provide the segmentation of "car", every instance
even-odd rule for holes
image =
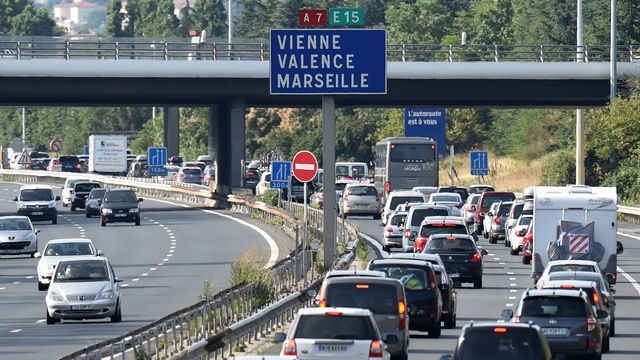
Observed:
[[[257,185],[260,179],[261,175],[261,173],[258,167],[247,167],[244,173],[244,186],[248,188],[254,189]]]
[[[513,226],[511,230],[506,233],[506,240],[509,244],[511,251],[510,250],[511,255],[518,255],[520,251],[522,251],[525,236],[527,232],[533,217],[532,215],[521,215],[518,219],[516,224]]]
[[[323,208],[323,191],[324,191],[323,187],[319,187],[310,197],[309,203],[310,205],[318,208],[321,209]]]
[[[168,165],[174,165],[172,166],[182,167],[183,161],[182,157],[178,156],[170,156],[168,160]]]
[[[442,355],[439,360],[480,360],[493,359],[516,360],[552,360],[553,358],[547,339],[540,326],[532,324],[526,324],[491,322],[478,323],[472,322],[463,327],[455,347],[453,354]]]
[[[198,161],[196,162],[202,162],[206,165],[209,166],[214,164],[213,158],[209,155],[199,155],[196,160]]]
[[[487,212],[487,219],[490,219],[490,227],[486,228],[487,229],[486,234],[489,239],[489,243],[497,243],[498,240],[505,238],[505,223],[508,216],[508,213],[512,206],[512,202],[498,202],[494,210]]]
[[[17,202],[17,215],[22,216],[27,216],[33,221],[50,221],[54,224],[57,224],[57,211],[56,202],[60,200],[60,196],[54,196],[52,187],[47,185],[25,185],[20,188],[18,196],[14,197],[13,201]]]
[[[491,192],[495,191],[494,187],[492,185],[482,184],[478,184],[474,185],[471,185],[468,190],[469,194],[482,194],[482,193],[487,191]]]
[[[77,207],[85,208],[85,203],[88,196],[91,191],[96,188],[100,188],[101,187],[100,183],[88,181],[90,182],[77,182],[74,184],[74,188],[71,193],[71,199],[70,210],[75,211]]]
[[[389,193],[384,207],[382,213],[382,217],[383,223],[387,223],[388,218],[391,212],[396,209],[398,205],[405,203],[411,203],[415,202],[424,203],[426,202],[422,193],[415,191],[398,190],[394,190]]]
[[[416,253],[391,253],[387,258],[408,259],[417,259],[427,261],[434,265],[438,265],[444,267],[444,264],[438,254]]]
[[[473,223],[476,212],[476,208],[480,195],[478,194],[471,194],[467,199],[467,200],[461,209],[461,214],[465,221],[469,224]]]
[[[74,189],[75,183],[80,182],[86,182],[91,181],[90,179],[86,178],[67,178],[65,181],[64,187],[63,187],[61,195],[61,202],[63,207],[68,207],[71,203],[71,193]]]
[[[185,162],[182,167],[198,167],[202,172],[207,167],[206,163],[199,161],[188,161],[190,162]]]
[[[429,200],[428,204],[437,205],[443,205],[448,207],[451,209],[450,216],[461,216],[460,210],[463,205],[463,201],[458,193],[450,193],[440,192],[432,194]]]
[[[475,227],[475,231],[477,235],[485,233],[483,232],[489,230],[483,226],[483,222],[486,214],[493,203],[504,201],[515,201],[515,194],[512,192],[505,192],[483,191],[477,205],[476,216],[474,220]]]
[[[49,171],[73,172],[78,173],[82,172],[82,166],[78,157],[74,155],[64,155],[52,160],[50,164]]]
[[[135,223],[136,227],[140,225],[140,211],[139,202],[143,202],[143,198],[137,198],[135,193],[133,190],[125,188],[117,188],[113,189],[108,189],[103,196],[100,208],[101,226],[105,227],[107,223],[120,222],[124,222]]]
[[[381,219],[380,206],[380,196],[377,192],[375,185],[371,184],[347,184],[344,191],[339,204],[340,212],[346,218],[351,215],[372,215],[373,219]]]
[[[42,158],[38,159],[33,159],[32,168],[32,170],[47,170],[47,168],[51,160],[50,158]]]
[[[84,258],[72,259],[61,261],[57,265],[46,296],[46,322],[48,326],[70,318],[74,320],[108,318],[115,323],[122,321],[121,298],[118,283],[122,280],[118,279],[109,261],[103,257],[94,257],[90,259]]]
[[[85,203],[85,217],[89,218],[95,215],[100,215],[100,204],[106,190],[105,188],[93,188],[89,194],[86,198]]]
[[[284,341],[280,355],[292,359],[314,359],[332,357],[332,353],[338,353],[340,358],[354,360],[370,360],[375,359],[390,360],[390,352],[386,349],[399,341],[397,337],[389,335],[383,338],[374,318],[375,314],[369,309],[341,307],[331,307],[327,308],[307,308],[299,310],[293,322],[287,335],[283,333],[277,333],[275,339]]]
[[[600,359],[603,340],[603,332],[596,315],[587,297],[589,295],[585,291],[560,289],[540,290],[530,289],[525,291],[520,300],[515,313],[510,309],[505,309],[502,316],[506,319],[510,318],[512,322],[525,324],[531,321],[542,328],[553,354],[561,354],[565,356],[587,356],[593,359]]]
[[[463,203],[466,202],[467,199],[469,195],[469,191],[466,187],[458,186],[440,186],[438,189],[437,193],[454,193],[459,194]]]
[[[409,342],[409,325],[407,300],[403,284],[398,280],[391,278],[383,278],[367,276],[352,276],[348,277],[327,278],[323,281],[319,294],[319,308],[351,307],[370,310],[380,331],[386,340],[393,337],[394,341],[387,341],[388,350],[394,358],[398,357],[407,358]]]
[[[383,233],[383,250],[389,252],[391,248],[402,247],[402,239],[403,235],[404,225],[406,221],[407,213],[405,212],[394,212],[390,217],[386,225],[382,224],[380,225],[385,226]]]
[[[425,201],[428,201],[431,195],[432,194],[438,191],[438,187],[428,186],[418,186],[412,188],[411,191],[414,191],[419,192],[423,194],[425,198]]]
[[[340,210],[339,206],[342,195],[347,185],[352,184],[357,184],[361,183],[357,180],[349,179],[340,179],[335,181],[336,201],[336,208],[339,213],[339,209]],[[300,191],[304,189],[299,185],[303,183],[300,183],[296,178],[293,182],[294,176],[290,182],[292,186],[297,183],[296,189],[287,189],[291,192],[302,194]],[[290,194],[291,197],[296,198],[296,194]],[[302,198],[302,195],[297,195],[297,197]]]
[[[523,255],[522,258],[522,263],[527,265],[531,263],[531,261],[533,254],[533,224],[535,220],[532,219],[531,222],[523,239],[522,250]]]
[[[370,270],[384,272],[388,278],[399,280],[403,285],[406,296],[407,306],[409,310],[409,329],[418,331],[427,332],[430,338],[439,338],[441,334],[442,308],[442,296],[438,287],[435,273],[430,262],[422,260],[412,259],[375,259],[369,262],[367,268]]]
[[[443,216],[432,216],[424,219],[416,236],[414,243],[414,252],[422,252],[431,235],[442,234],[451,235],[449,234],[470,235],[469,231],[463,219],[459,217]]]
[[[172,165],[168,165],[164,167],[166,171],[164,174],[160,174],[159,177],[161,181],[176,181],[177,175],[181,167],[180,166]]]
[[[39,230],[34,228],[28,216],[2,216],[0,219],[0,255],[12,255],[27,254],[34,258],[38,250],[38,236]]]
[[[505,231],[505,246],[510,246],[509,241],[509,234],[518,221],[518,220],[522,214],[525,202],[524,200],[516,200],[512,202],[512,205],[509,211],[504,225]]]
[[[203,173],[202,184],[206,186],[208,186],[211,184],[215,184],[216,178],[216,169],[215,165],[211,164],[212,165],[207,165]]]
[[[455,289],[455,284],[446,271],[446,268],[442,265],[432,265],[436,276],[437,284],[441,294],[442,300],[442,319],[445,329],[452,329],[456,327],[457,321],[457,293]]]
[[[181,168],[176,176],[176,181],[180,183],[201,184],[203,175],[202,170],[198,167],[193,166],[189,167],[186,166]]]
[[[325,274],[324,279],[343,277],[361,276],[368,277],[373,277],[382,278],[387,277],[385,273],[381,271],[361,270],[330,270]]]
[[[554,272],[571,271],[581,271],[600,273],[600,270],[597,262],[593,261],[585,260],[557,260],[553,261],[549,261],[543,272],[537,282],[543,282],[549,279],[549,275]]]
[[[487,253],[485,249],[479,250],[476,245],[473,236],[461,234],[435,234],[430,236],[429,240],[424,249],[424,253],[434,254],[438,254],[443,261],[445,269],[456,285],[464,283],[473,283],[475,289],[480,289],[483,285],[483,258]]]
[[[448,206],[442,205],[435,205],[428,203],[424,204],[416,204],[410,207],[404,227],[402,241],[402,247],[404,252],[414,252],[414,242],[422,223],[426,218],[436,216],[447,216],[451,215],[451,210]]]
[[[35,253],[34,257],[39,259],[37,267],[38,290],[42,291],[47,289],[51,280],[54,270],[60,261],[79,257],[90,257],[101,256],[103,252],[97,251],[91,239],[81,238],[67,238],[63,239],[58,239],[50,240],[46,245],[43,251]]]

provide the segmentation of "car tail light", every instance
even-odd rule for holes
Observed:
[[[386,227],[385,230],[386,231],[390,233],[392,233],[394,231],[392,227]]]
[[[423,251],[425,247],[427,242],[427,238],[423,237],[419,237],[415,240],[414,247],[414,252],[421,252]]]
[[[429,275],[429,279],[430,287],[433,291],[434,290],[437,288],[437,283],[435,278],[435,274],[431,271],[429,271],[428,273]]]
[[[498,225],[500,224],[501,220],[502,219],[498,216],[496,216],[494,220],[494,223]]]
[[[588,318],[587,316],[588,331],[594,331],[597,323],[597,319],[595,317],[591,316],[589,316]]]
[[[474,263],[476,263],[481,262],[482,258],[482,255],[479,253],[473,253],[475,254],[471,255],[470,261]]]
[[[429,316],[431,318],[435,318],[437,314],[437,310],[436,308],[432,308],[430,311]]]
[[[330,311],[326,312],[326,315],[331,316],[342,316],[343,314],[342,312],[336,311]]]
[[[283,345],[283,355],[293,356],[297,356],[297,352],[295,340],[293,339],[287,339]]]
[[[597,292],[597,289],[593,287],[592,289],[593,295],[593,300],[595,304],[600,304],[600,298]]]
[[[594,349],[597,348],[598,344],[597,342],[593,341],[589,341],[589,347],[590,349]]]
[[[406,229],[405,232],[405,238],[409,239],[411,235],[411,231],[410,229]]]
[[[371,342],[369,356],[371,358],[382,358],[383,356],[383,352],[381,343],[377,340],[374,340]]]
[[[326,301],[326,299],[322,299],[321,301],[320,299],[319,306],[321,308],[325,308],[327,304]]]
[[[385,185],[385,191],[387,194],[390,193],[391,187],[389,182],[386,182]]]
[[[573,285],[569,284],[564,284],[560,286],[560,288],[565,289],[573,289],[574,287]]]
[[[466,212],[471,213],[473,213],[473,209],[471,207],[467,207],[469,208],[466,208]]]
[[[524,229],[519,231],[515,234],[517,235],[515,236],[522,237],[526,235],[526,229]]]
[[[406,305],[403,301],[399,301],[398,304],[399,324],[399,330],[404,330],[406,327],[406,322],[407,316],[406,312],[407,310]]]
[[[493,329],[494,333],[505,333],[507,332],[507,328],[503,327],[497,327]]]
[[[367,284],[357,284],[356,287],[358,289],[368,289],[369,287],[369,285]]]

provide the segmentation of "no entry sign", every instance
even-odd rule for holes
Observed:
[[[292,171],[295,178],[304,183],[309,182],[314,179],[317,173],[318,167],[317,160],[313,154],[308,151],[304,150],[297,153],[294,157],[292,163]]]

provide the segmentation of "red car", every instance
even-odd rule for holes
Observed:
[[[514,201],[516,197],[513,192],[504,192],[485,191],[481,195],[476,206],[477,209],[475,217],[475,231],[477,235],[483,234],[483,222],[485,213],[489,211],[489,209],[493,203],[497,202],[501,202]]]
[[[533,220],[529,226],[523,240],[523,244],[522,247],[523,253],[522,264],[529,264],[531,263],[533,248]]]

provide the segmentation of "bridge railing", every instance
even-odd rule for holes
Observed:
[[[170,61],[201,60],[218,61],[225,60],[266,61],[270,59],[269,45],[267,41],[255,40],[233,43],[209,41],[202,43],[191,43],[189,39],[112,38],[90,37],[69,38],[43,37],[5,37],[0,37],[0,61],[13,59],[22,60],[43,59],[76,60],[88,59],[95,60],[149,60]],[[469,61],[500,62],[508,61],[527,62],[575,62],[578,54],[575,45],[551,45],[547,44],[533,45],[511,44],[471,44],[467,45],[453,44],[448,45],[432,44],[389,44],[387,52],[388,61],[453,62]],[[600,45],[596,44],[583,46],[579,52],[586,62],[610,61],[609,45]],[[617,61],[628,62],[640,61],[639,45],[618,45]]]

